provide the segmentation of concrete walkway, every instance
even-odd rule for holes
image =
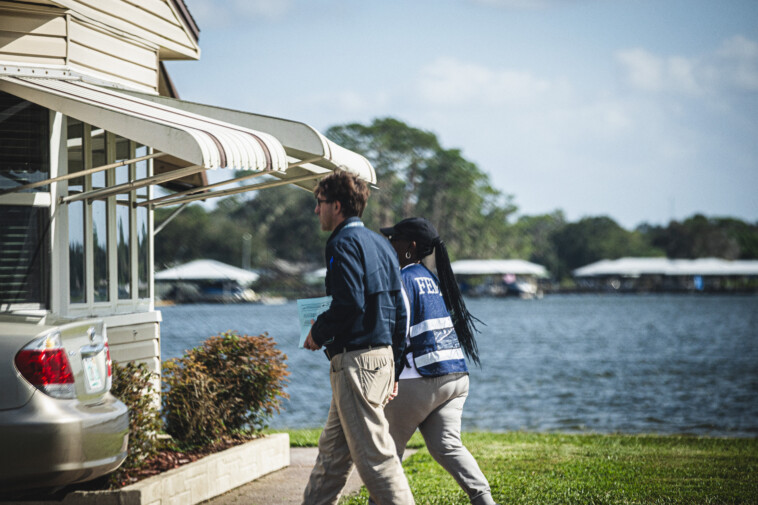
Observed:
[[[269,474],[212,499],[205,501],[202,505],[301,505],[303,498],[303,493],[318,453],[318,448],[290,448],[290,465],[286,468]],[[343,492],[343,496],[360,491],[362,483],[357,471],[353,471]]]
[[[318,454],[318,448],[290,448],[290,465],[284,469],[273,472],[247,484],[243,485],[224,494],[203,502],[202,505],[301,505],[305,488]],[[343,497],[360,491],[363,483],[355,469],[351,475],[342,493]],[[416,449],[406,449],[403,460],[415,453]]]

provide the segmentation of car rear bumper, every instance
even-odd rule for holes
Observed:
[[[83,405],[75,400],[63,400],[52,398],[38,391],[34,393],[30,401],[22,408],[0,411],[0,490],[13,490],[56,487],[78,482],[90,480],[115,470],[123,461],[127,454],[129,423],[128,411],[125,405],[109,394],[97,405]]]

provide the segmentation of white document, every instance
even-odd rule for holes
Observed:
[[[302,299],[297,300],[298,313],[300,322],[300,336],[299,347],[303,348],[306,339],[312,325],[312,322],[316,320],[318,316],[329,308],[332,300],[332,296],[325,296],[325,297]]]

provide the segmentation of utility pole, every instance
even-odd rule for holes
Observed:
[[[242,247],[242,268],[245,270],[249,270],[251,265],[250,264],[251,252],[252,240],[252,236],[249,232],[245,232],[242,237],[243,242]]]

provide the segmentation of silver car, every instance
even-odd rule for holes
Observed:
[[[97,319],[41,325],[32,318],[19,316],[0,316],[0,493],[19,490],[43,488],[51,490],[70,484],[90,480],[116,470],[126,457],[128,438],[128,412],[126,406],[110,394],[111,382],[111,362],[105,327],[102,321]]]

